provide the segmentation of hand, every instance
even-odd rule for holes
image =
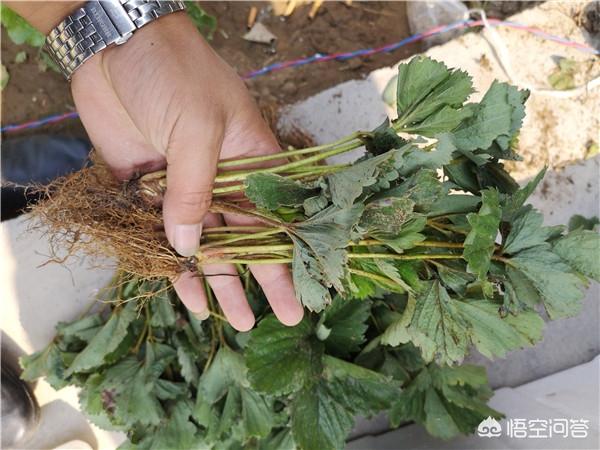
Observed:
[[[264,122],[241,80],[210,48],[184,13],[173,13],[141,28],[125,45],[104,50],[83,64],[75,73],[72,80],[72,91],[78,112],[96,149],[120,179],[126,180],[137,174],[167,168],[167,188],[163,206],[164,225],[167,236],[173,247],[183,256],[191,256],[197,251],[203,226],[253,224],[246,218],[230,215],[220,216],[207,212],[211,199],[212,187],[219,158],[229,158],[276,152],[278,148],[276,140]],[[252,329],[254,318],[235,268],[231,265],[204,265],[203,271],[227,318],[233,327],[242,331]],[[275,314],[285,325],[294,325],[301,320],[304,311],[296,299],[290,274],[286,265],[270,265],[250,266],[253,275],[262,287]],[[186,306],[201,319],[208,316],[207,298],[200,278],[184,272],[174,283],[177,293]]]

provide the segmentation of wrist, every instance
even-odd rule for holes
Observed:
[[[78,8],[84,5],[84,1],[36,2],[16,1],[3,2],[28,21],[33,26],[45,35],[46,35],[67,16],[74,12]]]

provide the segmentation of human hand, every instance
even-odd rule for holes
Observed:
[[[174,13],[149,24],[141,29],[124,45],[104,50],[83,64],[72,76],[72,93],[81,119],[95,147],[119,179],[126,180],[137,174],[167,168],[167,188],[163,205],[163,216],[166,235],[177,252],[183,256],[191,256],[197,251],[203,226],[253,224],[249,219],[227,214],[222,216],[206,212],[211,202],[212,187],[219,159],[274,153],[278,148],[276,140],[261,117],[243,83],[231,68],[214,53],[184,13]],[[252,329],[254,318],[234,265],[203,265],[203,271],[225,315],[233,327],[242,331]],[[290,274],[286,266],[274,264],[249,267],[261,286],[276,316],[286,325],[294,325],[302,319],[303,311],[295,296]],[[174,281],[175,289],[185,305],[200,318],[208,317],[207,297],[201,279],[190,273],[184,273]]]

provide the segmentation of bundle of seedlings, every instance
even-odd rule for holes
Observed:
[[[358,132],[334,143],[267,156],[221,162],[211,210],[253,217],[262,225],[206,228],[196,257],[180,259],[168,245],[162,226],[160,200],[166,183],[164,173],[154,173],[124,185],[115,181],[100,163],[48,186],[46,201],[33,211],[48,228],[53,243],[70,253],[80,250],[119,258],[121,269],[92,312],[73,322],[58,324],[56,338],[44,350],[21,359],[26,381],[43,376],[57,389],[71,384],[80,387],[80,405],[92,422],[105,429],[125,431],[129,439],[121,448],[166,449],[217,448],[326,450],[342,448],[356,418],[387,411],[392,427],[415,420],[433,435],[445,439],[472,432],[483,419],[502,415],[485,404],[492,394],[484,368],[462,363],[472,347],[490,359],[541,341],[545,318],[556,319],[578,314],[588,279],[600,280],[598,233],[581,227],[567,232],[563,226],[544,227],[542,214],[526,203],[545,172],[521,188],[503,167],[501,160],[519,161],[515,149],[528,93],[495,81],[479,103],[465,103],[473,90],[468,74],[421,56],[399,66],[396,119],[368,132]],[[236,332],[225,320],[208,287],[210,318],[201,322],[182,307],[168,281],[184,270],[195,270],[200,277],[206,263],[232,263],[238,267],[258,325],[249,332]],[[278,323],[246,265],[274,263],[290,264],[298,300],[307,308],[301,324],[291,328]],[[351,164],[321,165],[325,158],[365,146],[365,156]],[[248,169],[252,164],[272,160],[268,168]]]

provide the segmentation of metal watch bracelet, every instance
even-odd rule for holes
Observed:
[[[65,19],[49,33],[46,39],[46,48],[58,66],[65,77],[69,80],[76,69],[82,65],[85,61],[111,44],[119,45],[125,43],[135,31],[148,23],[170,13],[185,10],[184,1],[119,0],[91,0]]]

